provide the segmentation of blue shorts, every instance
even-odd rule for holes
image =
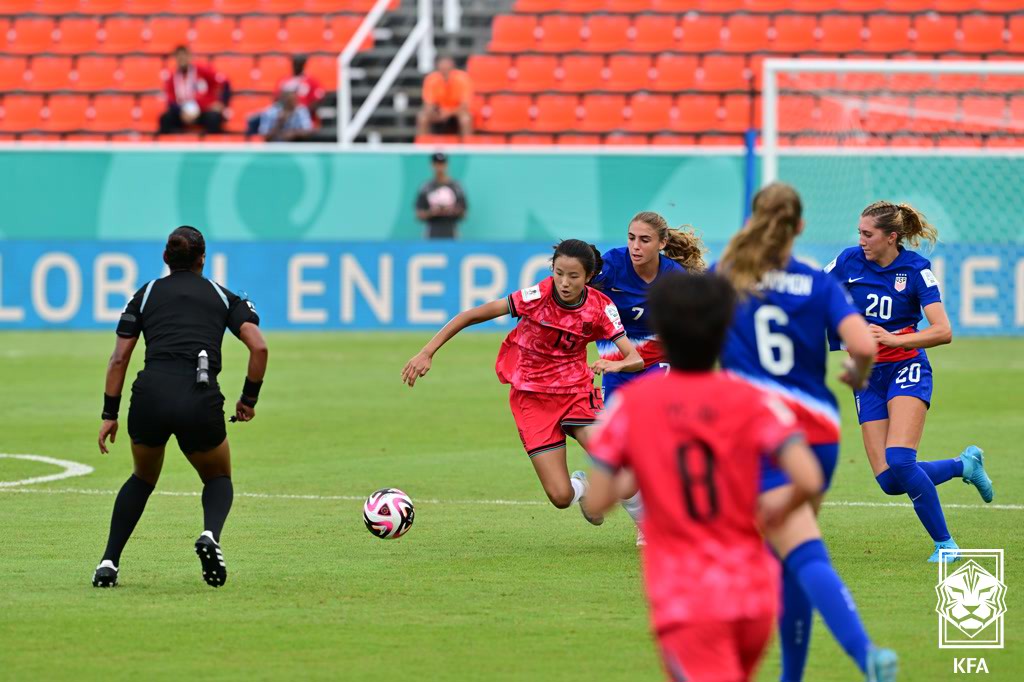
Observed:
[[[837,464],[839,449],[839,443],[831,443],[810,446],[817,459],[823,471],[824,483],[822,493],[829,489]],[[785,472],[767,460],[762,467],[760,489],[761,493],[789,484],[789,479]]]
[[[602,379],[603,398],[606,403],[617,390],[631,381],[642,376],[661,373],[662,374],[666,373],[668,369],[668,363],[657,363],[639,372],[632,373],[626,372],[603,374]]]
[[[919,398],[929,408],[933,389],[932,369],[926,355],[922,354],[918,357],[896,362],[880,363],[873,368],[867,388],[855,394],[857,412],[860,424],[889,418],[888,403],[891,399],[901,396],[909,396]]]

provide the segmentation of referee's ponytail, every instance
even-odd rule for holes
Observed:
[[[193,270],[205,254],[205,239],[199,230],[190,226],[179,226],[169,235],[163,257],[165,262],[172,271],[181,270]]]
[[[595,275],[601,272],[603,265],[603,260],[599,249],[594,245],[578,239],[567,239],[559,242],[554,248],[554,254],[552,258],[552,267],[556,258],[563,257],[574,258],[582,264],[588,280]]]

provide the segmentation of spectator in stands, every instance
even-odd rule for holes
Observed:
[[[429,74],[424,81],[422,95],[424,106],[417,117],[417,135],[458,133],[464,140],[472,131],[472,118],[470,110],[472,95],[472,82],[466,72],[455,68],[454,60],[449,57],[442,57],[437,64],[437,70]]]
[[[268,141],[275,142],[288,142],[303,141],[309,137],[313,129],[313,123],[309,110],[300,102],[297,90],[292,87],[286,87],[272,105],[249,121],[249,132],[261,135]]]
[[[316,106],[324,97],[326,92],[317,79],[304,73],[307,60],[306,55],[293,55],[292,60],[293,76],[282,78],[278,83],[275,89],[275,98],[279,98],[286,89],[294,90],[298,97],[298,102],[308,110],[314,116]]]
[[[466,215],[467,203],[465,194],[460,184],[448,175],[447,156],[442,153],[435,153],[431,158],[435,178],[425,182],[419,191],[415,205],[417,218],[427,224],[426,237],[430,239],[454,239],[457,235],[457,225]]]
[[[183,45],[176,48],[173,53],[176,64],[174,71],[165,78],[165,92],[168,108],[160,117],[159,130],[160,134],[180,133],[192,126],[198,126],[208,133],[221,133],[224,121],[224,110],[230,99],[230,86],[225,76],[206,65],[193,63],[191,51]]]

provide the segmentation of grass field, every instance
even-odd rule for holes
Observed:
[[[231,579],[216,592],[202,582],[191,544],[201,529],[200,484],[185,460],[169,447],[162,481],[122,559],[120,587],[98,591],[88,582],[104,546],[114,493],[131,471],[126,430],[109,456],[98,455],[96,444],[104,369],[114,334],[0,333],[0,452],[40,454],[95,466],[88,476],[0,490],[0,679],[365,678],[428,680],[659,680],[662,674],[648,631],[632,525],[620,512],[599,529],[588,526],[576,509],[560,511],[548,506],[515,434],[505,392],[491,370],[500,337],[481,333],[456,339],[438,355],[432,373],[412,391],[400,385],[399,370],[424,339],[420,334],[270,334],[270,371],[254,423],[228,426],[234,455],[235,505],[223,538]],[[992,680],[1024,680],[1024,481],[1020,461],[1024,340],[960,340],[933,353],[937,393],[920,453],[926,459],[954,456],[971,441],[985,448],[1000,507],[984,508],[974,489],[955,480],[939,489],[953,534],[962,547],[1005,548],[1007,593],[1006,648],[1000,651],[941,651],[936,647],[935,566],[924,562],[933,547],[909,506],[878,491],[862,453],[850,397],[842,391],[845,445],[830,504],[821,518],[836,566],[850,586],[874,640],[900,651],[905,680],[953,680],[953,656],[985,656]],[[417,519],[408,536],[392,543],[377,540],[362,527],[361,498],[384,485],[401,487],[417,502]],[[807,680],[856,680],[859,676],[818,621]],[[228,336],[222,386],[230,401],[242,384],[243,348]],[[0,458],[0,482],[57,472],[42,463]],[[758,679],[778,679],[778,654],[773,646]],[[585,461],[578,447],[570,453],[571,465]],[[143,364],[140,345],[129,376]]]

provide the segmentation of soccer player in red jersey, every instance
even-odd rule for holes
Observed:
[[[590,431],[603,405],[601,391],[594,388],[594,375],[612,372],[635,372],[643,369],[643,360],[626,336],[614,304],[604,294],[586,285],[601,268],[601,255],[593,245],[572,238],[558,243],[552,261],[552,275],[538,284],[458,314],[436,334],[430,342],[406,364],[401,377],[411,387],[430,370],[434,354],[449,340],[466,327],[510,314],[520,322],[506,337],[497,356],[496,372],[501,383],[510,384],[510,406],[522,443],[553,506],[564,509],[579,501],[588,490],[584,472],[568,473],[566,462],[566,435],[572,436],[587,450]],[[614,361],[600,359],[588,367],[587,344],[600,339],[610,339],[619,347],[623,360]],[[604,516],[587,516],[589,522],[599,526]]]
[[[789,409],[778,399],[739,378],[713,370],[734,312],[735,294],[729,282],[719,276],[668,273],[650,289],[648,305],[655,331],[669,355],[670,373],[641,378],[618,390],[589,444],[594,463],[584,512],[598,516],[615,504],[614,473],[623,466],[633,470],[646,506],[642,523],[647,542],[644,550],[645,580],[654,628],[670,680],[693,682],[737,682],[751,679],[772,634],[780,587],[778,563],[764,543],[759,526],[774,526],[821,489],[823,478],[820,466],[804,440]],[[775,462],[791,479],[790,495],[759,507],[760,471],[765,459]]]

